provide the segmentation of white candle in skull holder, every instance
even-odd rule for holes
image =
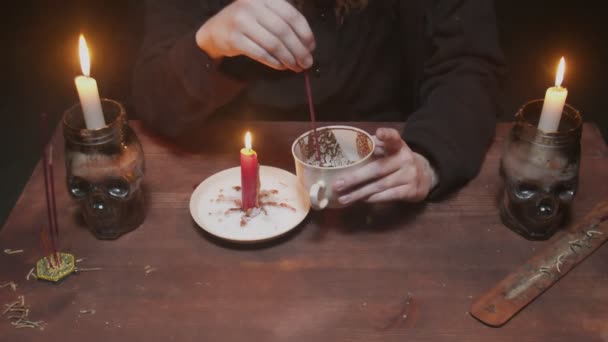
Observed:
[[[100,99],[96,80],[90,76],[90,58],[86,42],[83,35],[81,35],[79,41],[79,46],[80,62],[83,75],[75,77],[75,82],[80,101],[85,122],[86,128],[92,130],[101,128],[106,126]]]
[[[557,132],[568,93],[567,89],[561,86],[564,77],[565,69],[565,61],[562,56],[558,67],[555,86],[548,89],[546,93],[541,114],[538,125],[538,129],[546,133],[550,133]]]

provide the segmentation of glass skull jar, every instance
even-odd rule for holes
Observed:
[[[65,112],[63,119],[63,130],[65,145],[65,154],[67,185],[69,193],[80,204],[80,212],[87,226],[98,239],[115,239],[139,226],[144,218],[144,198],[142,188],[142,182],[144,174],[144,157],[141,145],[135,134],[129,126],[124,107],[116,101],[102,99],[102,106],[107,126],[93,130],[86,129],[81,104],[77,104]]]
[[[539,117],[542,110],[543,100],[536,100],[527,103],[516,113],[516,122],[507,139],[501,161],[500,172],[504,180],[504,191],[500,207],[501,219],[506,226],[527,238],[533,240],[543,240],[549,238],[563,223],[569,212],[570,206],[577,191],[580,159],[580,141],[582,130],[582,119],[579,111],[568,105],[564,108],[558,131],[553,133],[546,133],[537,129]]]

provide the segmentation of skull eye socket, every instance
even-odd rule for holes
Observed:
[[[575,193],[574,187],[572,184],[566,183],[559,183],[555,188],[555,192],[559,197],[560,200],[564,202],[568,202],[573,200]]]
[[[77,198],[81,198],[85,196],[86,196],[90,189],[90,186],[88,182],[83,179],[79,177],[71,177],[69,181],[69,190],[72,195]]]
[[[110,181],[109,181],[108,185],[107,190],[110,196],[116,197],[119,198],[124,198],[128,196],[130,188],[129,184],[124,180],[120,179],[115,179]]]
[[[518,198],[526,200],[531,198],[537,194],[538,190],[538,189],[535,185],[527,183],[522,183],[515,187],[515,191],[514,192],[515,194]]]

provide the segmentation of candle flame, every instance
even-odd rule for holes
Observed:
[[[252,148],[252,140],[251,133],[249,132],[247,132],[245,136],[245,145],[246,149],[251,150]]]
[[[81,34],[79,38],[79,54],[81,67],[83,75],[89,77],[90,73],[90,57],[88,48],[84,36]]]
[[[556,87],[561,87],[564,78],[565,70],[565,60],[563,56],[560,60],[557,71],[556,78]]]

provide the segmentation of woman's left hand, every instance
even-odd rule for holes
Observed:
[[[380,128],[375,132],[376,148],[374,153],[379,158],[351,173],[345,175],[333,184],[333,189],[341,193],[338,201],[343,204],[348,204],[362,200],[372,203],[395,201],[419,202],[424,200],[430,191],[437,183],[437,175],[426,158],[410,149],[397,130],[388,128]]]

